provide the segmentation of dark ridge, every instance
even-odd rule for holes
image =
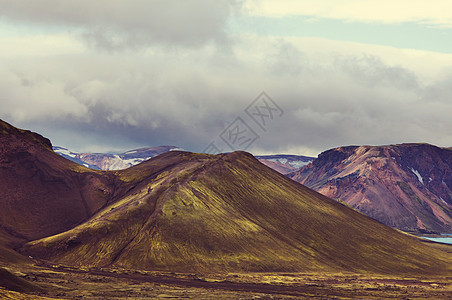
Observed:
[[[21,136],[27,139],[37,142],[42,145],[46,148],[50,150],[52,150],[52,145],[50,140],[46,138],[39,134],[26,130],[19,129],[0,119],[0,136],[7,137],[8,135],[12,135]]]
[[[28,293],[31,292],[42,292],[45,290],[44,289],[23,279],[16,276],[11,273],[5,269],[4,268],[0,268],[0,286],[13,291],[20,292]]]

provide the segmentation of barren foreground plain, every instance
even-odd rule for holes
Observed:
[[[345,272],[340,273],[320,272],[298,273],[221,273],[209,274],[142,271],[112,268],[103,269],[97,268],[76,268],[57,265],[37,264],[33,265],[21,265],[7,268],[19,284],[11,289],[0,287],[0,299],[192,299],[357,299],[452,299],[452,276],[399,276],[351,273]],[[3,275],[0,280],[4,281]]]

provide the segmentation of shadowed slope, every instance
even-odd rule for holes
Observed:
[[[43,292],[44,290],[40,287],[14,275],[7,270],[3,268],[0,268],[0,287],[2,287],[6,288],[10,290],[21,292]]]
[[[0,240],[6,241],[29,240],[35,239],[65,231],[86,220],[113,198],[115,191],[115,178],[113,174],[97,172],[80,166],[61,157],[52,151],[50,141],[37,134],[18,129],[0,120]]]
[[[242,152],[213,156],[183,152],[173,152],[163,154],[137,166],[116,173],[122,180],[135,183],[135,187],[123,198],[99,212],[87,222],[61,234],[29,243],[23,250],[31,255],[66,264],[84,266],[117,266],[129,268],[183,271],[218,271],[233,270],[266,271],[346,270],[391,273],[439,273],[450,272],[450,255],[430,248],[415,240],[302,186],[261,164],[249,154]]]

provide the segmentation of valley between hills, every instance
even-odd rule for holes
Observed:
[[[390,298],[423,299],[427,298],[446,299],[452,297],[452,246],[427,241],[397,230],[321,194],[268,167],[246,152],[211,155],[177,151],[166,152],[127,169],[106,171],[92,169],[68,160],[54,152],[50,141],[40,135],[0,121],[0,297],[7,299],[125,299],[130,298],[253,299],[330,298],[343,299],[358,298],[375,299]],[[421,201],[420,186],[408,182],[408,186]],[[435,224],[430,219],[424,218],[422,224]],[[314,163],[301,168],[311,168]]]

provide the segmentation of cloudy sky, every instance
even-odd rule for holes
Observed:
[[[313,155],[330,148],[345,145],[427,142],[441,146],[452,146],[452,3],[448,0],[368,0],[364,1],[340,0],[309,1],[299,0],[98,0],[94,1],[82,0],[0,0],[0,118],[19,127],[37,131],[51,139],[53,144],[79,151],[121,151],[145,146],[174,145],[199,153],[211,144],[224,151],[242,147],[255,154],[282,153]],[[245,132],[249,135],[238,138],[234,133]]]

